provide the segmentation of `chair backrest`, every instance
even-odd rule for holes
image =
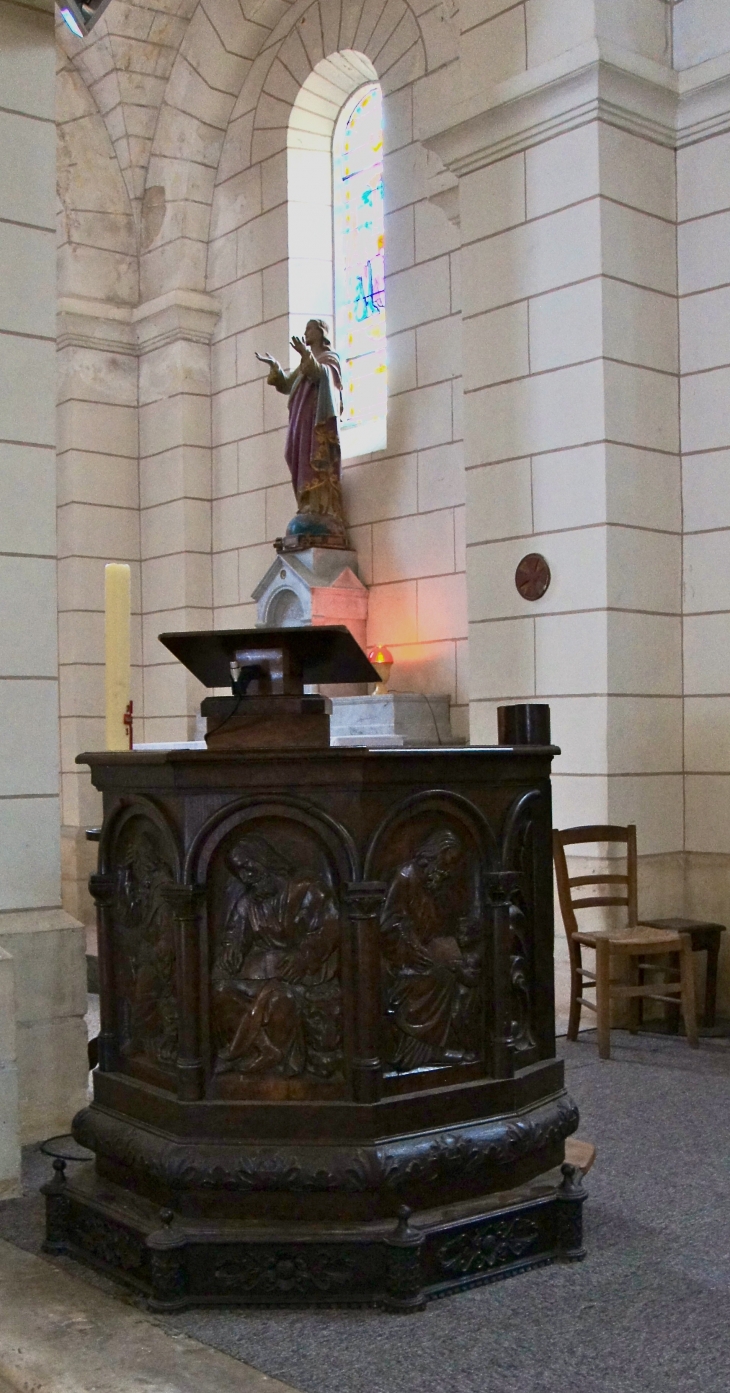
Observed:
[[[553,852],[559,901],[564,924],[569,942],[579,929],[575,911],[582,908],[608,906],[623,906],[627,908],[628,926],[636,926],[638,918],[637,895],[637,859],[636,826],[632,824],[624,827],[611,825],[592,825],[553,830]],[[626,844],[627,873],[596,872],[590,875],[569,877],[565,848],[575,844],[617,842]],[[614,887],[609,893],[590,896],[575,896],[575,891],[585,886]]]

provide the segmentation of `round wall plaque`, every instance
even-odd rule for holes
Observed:
[[[551,578],[550,568],[544,556],[538,553],[530,553],[523,557],[516,568],[515,577],[516,588],[524,600],[533,601],[540,599],[546,592],[550,584]]]

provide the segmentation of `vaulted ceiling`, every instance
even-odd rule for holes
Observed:
[[[295,0],[195,0],[114,0],[85,41],[77,39],[60,19],[57,37],[68,64],[80,75],[104,121],[137,218],[145,189],[150,158],[164,105],[187,115],[195,115],[194,87],[202,81],[208,89],[205,113],[224,131],[245,75],[272,29],[297,4]],[[211,112],[210,90],[218,96]]]
[[[389,91],[455,61],[458,47],[458,9],[452,0],[284,0],[113,0],[86,40],[78,40],[59,19],[59,190],[61,207],[60,280],[62,292],[131,305],[175,286],[203,289],[214,188],[245,167],[244,148],[258,158],[284,148],[291,103],[316,64],[331,52],[354,50],[368,55]]]

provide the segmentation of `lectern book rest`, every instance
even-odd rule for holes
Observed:
[[[207,723],[206,743],[210,749],[280,748],[328,748],[330,741],[330,702],[325,696],[304,693],[305,686],[377,682],[379,676],[345,626],[166,633],[160,640],[202,684],[211,688],[232,687],[232,696],[205,698],[200,710]]]

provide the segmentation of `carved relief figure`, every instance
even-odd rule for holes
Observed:
[[[269,365],[267,383],[289,397],[289,417],[285,453],[297,501],[298,514],[287,527],[287,536],[303,536],[315,545],[347,546],[341,491],[341,455],[339,423],[342,412],[342,377],[339,357],[332,349],[327,324],[321,319],[311,319],[306,326],[303,340],[295,335],[290,342],[301,358],[294,372],[286,373],[276,359],[268,354],[255,354],[259,360]]]
[[[275,1073],[291,1076],[309,1073],[330,1078],[340,1067],[342,1055],[341,993],[338,979],[340,922],[331,884],[296,873],[286,859],[262,836],[251,834],[229,851],[225,865],[240,887],[225,921],[222,943],[213,967],[214,1021],[219,1044],[216,1072]]]
[[[130,830],[124,839],[116,872],[117,884],[114,919],[117,930],[117,951],[121,959],[121,980],[127,984],[122,1002],[123,1054],[143,1053],[165,1065],[174,1064],[177,1055],[178,1023],[175,978],[174,922],[171,910],[162,895],[162,889],[174,879],[172,869],[162,854],[153,833],[139,828],[139,819],[128,824]]]
[[[382,950],[386,973],[386,1016],[389,1027],[389,1062],[399,1071],[430,1065],[467,1062],[477,1058],[480,1045],[479,1019],[481,944],[481,925],[470,891],[468,858],[459,837],[448,829],[430,834],[411,859],[399,865],[391,881],[382,916]]]
[[[517,1049],[533,1049],[535,1042],[532,1027],[532,1004],[529,977],[529,955],[530,925],[520,896],[510,909],[510,967],[512,1023],[511,1028],[512,1040]]]
[[[536,1043],[533,1018],[534,1012],[532,959],[534,947],[534,906],[532,818],[528,816],[522,824],[513,861],[520,874],[520,888],[516,890],[510,910],[510,939],[511,1023],[512,1041],[517,1051],[532,1051]]]

